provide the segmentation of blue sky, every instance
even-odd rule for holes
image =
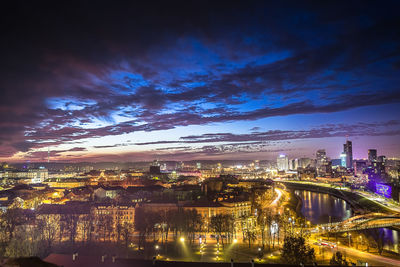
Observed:
[[[356,1],[340,4],[334,1],[307,2],[288,1],[284,3],[252,1],[248,2],[174,1],[155,6],[122,4],[109,5],[101,1],[93,7],[85,3],[73,4],[64,8],[34,5],[29,8],[18,6],[2,19],[7,30],[4,35],[10,42],[1,46],[2,59],[0,85],[4,93],[0,101],[0,127],[5,130],[0,133],[0,159],[7,161],[44,161],[50,148],[53,161],[103,160],[134,161],[158,159],[273,159],[282,152],[292,157],[313,156],[317,149],[326,148],[330,157],[337,158],[347,135],[353,143],[355,157],[365,157],[368,148],[377,148],[379,153],[392,157],[400,157],[400,89],[400,20],[396,12],[399,2],[391,1],[360,3]]]

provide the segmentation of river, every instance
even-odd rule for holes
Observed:
[[[333,222],[337,222],[345,220],[353,216],[353,212],[350,205],[345,201],[341,199],[325,193],[320,193],[304,190],[295,190],[295,194],[302,200],[302,206],[301,211],[304,217],[308,220],[315,224],[329,223],[329,221]],[[385,249],[394,251],[399,253],[399,231],[386,228],[382,228],[385,233],[384,237],[385,241]]]

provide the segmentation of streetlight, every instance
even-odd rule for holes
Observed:
[[[235,256],[235,260],[237,257],[237,246],[236,245],[238,241],[236,238],[233,240],[234,245],[235,244],[234,248]]]
[[[258,250],[258,257],[260,261],[263,255],[261,254],[263,254],[262,251],[261,247],[259,247]]]
[[[158,252],[159,246],[157,245],[155,245],[155,254],[156,254],[154,258],[157,259],[159,256]]]
[[[349,243],[349,247],[351,247],[351,243],[349,242],[351,242],[350,237],[351,239],[351,233],[348,234]]]
[[[180,240],[182,243],[186,240],[185,239],[184,237],[181,237]]]

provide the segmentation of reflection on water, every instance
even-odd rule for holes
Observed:
[[[351,207],[348,203],[343,200],[328,194],[323,193],[319,193],[303,190],[296,190],[294,193],[302,199],[302,206],[301,211],[305,218],[314,224],[329,223],[329,216],[331,216],[331,221],[334,222],[342,221],[347,219],[353,215]],[[385,233],[384,237],[385,243],[384,248],[392,251],[399,252],[399,231],[394,230],[386,228],[382,228]]]
[[[296,190],[295,193],[297,195],[302,199],[302,206],[301,210],[303,215],[314,224],[328,223],[331,216],[331,222],[337,222],[345,220],[352,216],[352,210],[350,205],[346,201],[324,193],[318,193],[309,191],[301,190]]]
[[[384,249],[394,251],[398,253],[399,253],[399,231],[394,230],[386,228],[383,228],[384,234],[385,232],[384,238],[385,242]]]

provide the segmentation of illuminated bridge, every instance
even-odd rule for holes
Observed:
[[[344,221],[335,223],[319,224],[317,227],[317,232],[329,232],[333,233],[362,230],[367,229],[388,227],[400,225],[400,215],[394,215],[379,213],[370,213],[370,214],[354,216]]]

